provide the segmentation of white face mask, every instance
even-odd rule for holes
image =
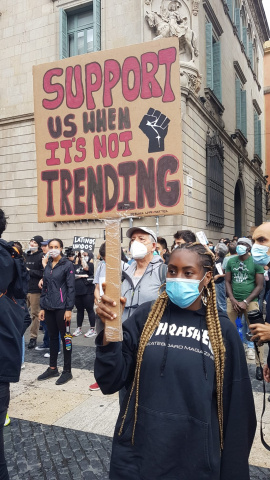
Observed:
[[[56,258],[60,255],[61,251],[58,249],[52,249],[54,250],[50,250],[49,254],[52,258]]]
[[[89,256],[84,256],[82,257],[87,264],[89,260]]]
[[[147,246],[144,244],[135,240],[132,244],[130,250],[131,255],[133,259],[143,259],[148,253]],[[148,243],[147,245],[149,245]]]
[[[32,252],[34,252],[38,250],[38,246],[31,246],[29,243],[29,250]]]

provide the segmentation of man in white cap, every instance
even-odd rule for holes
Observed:
[[[236,319],[244,314],[248,324],[248,312],[255,310],[259,310],[258,300],[258,296],[263,287],[264,277],[264,267],[255,263],[250,253],[252,246],[252,242],[249,238],[243,237],[238,239],[236,250],[237,255],[229,259],[226,268],[226,274],[225,278],[228,297],[227,302],[227,315],[234,324]],[[262,380],[263,374],[258,358],[256,358],[256,375],[257,380]],[[255,359],[255,354],[254,350],[248,348],[247,353],[247,358],[251,359]],[[259,348],[261,364],[263,364],[263,346]]]
[[[121,295],[127,299],[123,313],[122,321],[125,321],[134,311],[141,304],[148,301],[156,300],[161,283],[165,282],[166,273],[167,269],[159,255],[154,255],[157,243],[157,238],[155,233],[150,229],[146,227],[133,227],[126,232],[126,236],[130,239],[130,252],[132,257],[135,261],[131,263],[127,269],[123,273],[124,279],[121,288]]]

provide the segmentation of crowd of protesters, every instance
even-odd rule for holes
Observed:
[[[126,234],[129,244],[127,249],[122,251],[121,299],[112,299],[106,296],[106,242],[100,246],[97,264],[92,253],[68,249],[65,254],[62,240],[58,238],[46,240],[40,235],[33,236],[25,253],[20,242],[6,242],[0,239],[0,325],[5,325],[0,334],[0,479],[7,480],[8,476],[3,447],[3,426],[8,423],[9,383],[18,381],[21,367],[24,363],[24,332],[30,326],[28,349],[44,351],[49,360],[49,367],[37,377],[38,382],[55,378],[57,386],[72,380],[72,338],[82,335],[84,315],[86,310],[89,323],[85,338],[96,337],[95,383],[88,388],[93,391],[101,389],[106,395],[119,391],[120,411],[114,435],[110,479],[129,479],[183,478],[213,480],[237,479],[248,480],[248,457],[256,429],[256,421],[253,397],[245,357],[256,362],[256,379],[270,381],[270,361],[264,366],[264,342],[270,340],[269,327],[258,323],[250,326],[250,314],[260,317],[267,308],[268,293],[270,289],[269,272],[270,227],[266,227],[253,236],[222,238],[215,244],[210,241],[204,245],[197,241],[195,232],[181,229],[175,233],[173,245],[169,248],[165,238],[156,236],[155,231],[143,226],[129,228]],[[122,303],[123,342],[108,343],[104,335],[103,323],[115,317],[110,307],[118,301]],[[6,216],[0,208],[0,238],[6,227]],[[58,356],[61,352],[62,343],[64,365],[61,376],[57,366]],[[77,326],[72,335],[70,329],[72,313],[75,306]],[[5,336],[12,337],[12,344],[6,354]],[[43,328],[43,342],[37,345],[38,331]],[[234,415],[241,409],[241,416]],[[9,317],[9,329],[5,324]],[[252,334],[246,336],[250,328]]]

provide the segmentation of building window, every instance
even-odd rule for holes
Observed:
[[[222,104],[222,87],[221,64],[221,43],[218,37],[214,34],[213,29],[212,23],[208,22],[206,25],[206,79],[207,87],[211,89],[219,101]]]
[[[261,121],[257,112],[257,111],[254,110],[254,154],[258,156],[259,156],[260,160],[262,158],[261,145]]]
[[[250,25],[248,28],[248,58],[249,58],[252,70],[254,69],[254,63],[253,46],[251,30]]]
[[[93,52],[101,49],[100,38],[101,40],[101,29],[100,12],[101,0],[93,0],[93,2],[82,8],[69,10],[60,9],[60,58],[65,58],[77,55]]]
[[[236,129],[241,131],[245,138],[247,138],[247,119],[246,98],[246,92],[243,88],[243,86],[239,78],[236,76],[235,84],[236,94]]]
[[[262,202],[262,187],[259,181],[256,181],[254,189],[255,203],[255,226],[257,226],[261,225],[263,221]]]
[[[206,148],[206,164],[207,186],[207,224],[217,228],[224,228],[224,148],[217,131],[213,136],[207,135]]]
[[[248,46],[247,29],[247,20],[245,11],[243,7],[242,6],[241,15],[242,35],[242,40],[244,47],[244,49],[247,56],[248,54]]]

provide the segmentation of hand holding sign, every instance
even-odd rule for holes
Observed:
[[[143,132],[148,137],[149,141],[148,153],[152,153],[157,152],[164,151],[164,140],[168,132],[168,126],[170,121],[168,117],[164,115],[159,111],[152,108],[150,108],[147,113],[143,118],[139,126],[139,127]]]

